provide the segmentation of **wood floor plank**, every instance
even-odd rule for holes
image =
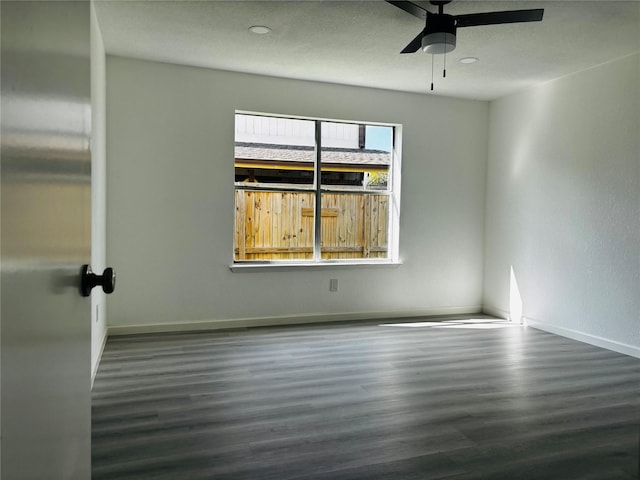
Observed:
[[[247,329],[232,331],[124,336],[109,338],[93,388],[92,431],[93,480],[162,479],[340,480],[363,479],[425,480],[576,479],[638,479],[640,416],[640,360],[536,330],[485,317],[426,319],[423,327],[390,326],[385,321]]]

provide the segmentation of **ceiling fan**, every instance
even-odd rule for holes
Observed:
[[[446,54],[456,48],[456,31],[458,27],[463,27],[541,21],[543,16],[544,9],[537,9],[502,11],[457,15],[444,14],[444,6],[453,0],[430,0],[430,3],[438,8],[438,13],[433,13],[410,1],[403,1],[385,0],[389,3],[425,21],[425,27],[400,53],[413,53],[421,49],[427,53],[436,54],[444,54],[445,64],[442,77],[446,77]],[[434,91],[433,74],[433,58],[432,56],[431,69],[431,90]]]
[[[438,13],[433,13],[410,1],[397,1],[387,0],[387,2],[425,21],[425,27],[400,53],[413,53],[421,49],[430,54],[445,54],[455,49],[456,43],[456,28],[463,27],[542,21],[544,9],[536,9],[503,11],[457,15],[449,15],[444,13],[444,6],[452,0],[430,0],[430,3],[438,8]]]

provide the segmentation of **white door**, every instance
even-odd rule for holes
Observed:
[[[90,299],[79,294],[81,266],[91,259],[91,159],[89,150],[91,127],[90,64],[90,11],[88,1],[52,2],[1,1],[1,126],[2,130],[1,185],[1,410],[1,473],[5,480],[34,479],[35,480],[90,479]]]

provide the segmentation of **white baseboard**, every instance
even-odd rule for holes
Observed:
[[[503,310],[494,306],[487,305],[483,305],[482,310],[483,313],[499,318],[506,319],[510,319],[510,314],[507,310]]]
[[[552,325],[532,319],[526,318],[524,323],[528,326],[551,333],[569,338],[620,353],[638,358],[640,358],[640,347],[626,344],[597,336],[566,328]]]
[[[481,306],[452,307],[445,307],[428,309],[404,311],[370,312],[358,312],[327,314],[304,314],[300,315],[211,320],[191,322],[113,326],[108,326],[108,336],[115,336],[136,334],[196,331],[255,327],[293,325],[300,324],[338,322],[347,321],[428,317],[451,315],[472,315],[481,313]]]
[[[94,382],[100,363],[106,344],[108,337],[108,331],[106,328],[104,334],[101,344],[100,350],[98,355],[97,360],[92,372],[91,373],[91,390],[93,387]]]

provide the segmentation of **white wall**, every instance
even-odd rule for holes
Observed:
[[[92,246],[91,265],[95,272],[102,273],[105,267],[106,253],[106,60],[104,46],[94,7],[93,1],[91,7],[91,77],[92,127],[91,149],[92,159],[92,224],[91,228]],[[92,318],[91,322],[92,326],[91,371],[93,380],[96,372],[106,336],[106,302],[105,295],[101,288],[94,288],[91,297]]]
[[[514,272],[520,292],[523,314],[529,323],[551,331],[634,355],[640,354],[640,55],[635,55],[554,81],[491,103],[488,175],[484,303],[489,311],[507,313],[509,309],[510,267]]]
[[[456,313],[477,311],[481,308],[485,185],[488,113],[488,103],[257,76],[148,62],[108,56],[107,61],[107,221],[108,263],[118,271],[118,288],[109,300],[109,325],[115,327],[232,320],[241,325],[241,319],[270,318],[274,322],[290,316],[348,318],[372,314]],[[231,272],[234,206],[233,169],[234,110],[241,110],[362,121],[401,123],[404,128],[400,255],[404,263],[397,267],[312,268],[289,271]],[[329,293],[329,278],[339,279],[339,292]]]

